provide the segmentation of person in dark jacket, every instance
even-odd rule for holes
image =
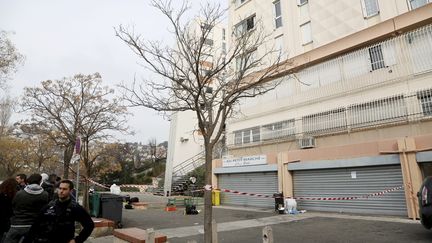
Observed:
[[[24,189],[18,192],[12,202],[13,212],[14,214],[11,219],[11,227],[6,235],[5,242],[10,243],[16,243],[20,241],[23,236],[27,234],[30,228],[34,222],[40,211],[42,207],[48,203],[48,194],[43,189],[40,185],[42,178],[40,174],[33,174],[27,179],[28,185]]]
[[[12,201],[17,191],[17,188],[18,184],[16,180],[17,179],[11,178],[6,180],[0,184],[0,239],[0,243],[2,243],[4,239],[5,233],[9,231],[10,225],[10,218],[13,214],[12,203]]]
[[[17,188],[18,190],[22,190],[26,187],[27,183],[26,185],[27,176],[24,174],[19,174],[16,176],[16,180],[18,184]]]
[[[59,198],[52,201],[42,209],[39,215],[25,239],[24,243],[38,242],[51,243],[83,243],[91,234],[94,228],[94,224],[88,212],[71,198],[71,192],[74,186],[72,181],[68,180],[62,180],[59,186],[58,197]],[[75,237],[75,222],[79,222],[82,226],[82,229],[78,236]]]

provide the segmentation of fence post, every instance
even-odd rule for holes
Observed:
[[[155,232],[153,228],[150,228],[146,230],[147,234],[147,237],[146,242],[151,243],[155,243]]]
[[[272,228],[269,226],[265,226],[263,229],[262,233],[263,243],[271,243],[275,242],[273,240],[273,235]]]

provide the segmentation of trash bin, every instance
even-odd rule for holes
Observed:
[[[219,206],[220,204],[220,191],[216,190],[213,190],[212,193],[212,205],[215,206]]]
[[[273,196],[275,200],[275,211],[278,211],[279,207],[279,205],[283,205],[280,207],[284,207],[284,202],[283,193],[274,193]]]
[[[123,197],[121,196],[109,193],[101,193],[100,196],[100,216],[103,218],[108,219],[114,221],[118,228],[119,228],[123,227],[121,223],[122,219]]]
[[[99,217],[100,215],[100,194],[96,192],[94,192],[89,194],[89,199],[90,215],[94,217]]]

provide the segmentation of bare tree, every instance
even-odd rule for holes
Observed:
[[[113,90],[101,85],[102,80],[100,74],[96,73],[91,75],[85,75],[79,74],[72,77],[59,80],[51,80],[43,81],[40,87],[29,88],[25,88],[25,93],[23,97],[22,107],[31,112],[32,118],[31,122],[33,126],[38,133],[44,134],[58,146],[63,147],[64,177],[69,178],[69,166],[74,150],[75,143],[78,136],[82,136],[83,142],[83,154],[84,164],[88,165],[92,162],[89,158],[89,142],[96,140],[102,140],[110,136],[106,132],[109,130],[119,130],[123,131],[127,128],[124,127],[126,110],[116,98],[112,98]]]
[[[145,78],[137,84],[135,80],[132,86],[122,85],[124,92],[125,99],[129,101],[131,106],[142,106],[161,112],[178,112],[190,110],[195,112],[198,122],[198,130],[203,136],[205,151],[206,185],[211,185],[213,148],[225,131],[225,122],[236,113],[240,101],[249,98],[258,96],[274,89],[281,81],[268,81],[279,74],[280,64],[280,55],[270,47],[265,47],[270,35],[266,35],[261,25],[256,23],[254,27],[246,22],[233,33],[231,44],[226,53],[217,46],[208,45],[208,40],[212,31],[216,31],[216,25],[220,24],[225,13],[220,5],[204,4],[200,11],[198,19],[194,20],[184,21],[185,14],[189,9],[189,2],[185,1],[179,9],[173,8],[171,1],[153,0],[152,5],[164,15],[170,22],[170,30],[176,41],[176,46],[164,46],[161,42],[145,40],[142,35],[135,33],[133,29],[121,26],[116,29],[117,36],[129,46],[134,53],[140,57],[145,68],[156,74],[157,79],[152,77]],[[204,217],[205,242],[212,242],[212,212],[211,191],[206,191]],[[199,27],[196,32],[194,25]]]
[[[12,43],[8,37],[8,33],[0,30],[0,87],[4,89],[4,84],[9,77],[13,73],[17,70],[17,66],[23,62],[24,58],[17,50],[13,43]]]
[[[6,135],[7,134],[9,122],[13,112],[14,104],[13,100],[9,97],[4,97],[0,99],[0,138]]]

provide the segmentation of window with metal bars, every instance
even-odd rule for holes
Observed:
[[[424,90],[417,93],[417,98],[419,101],[422,108],[422,111],[423,115],[428,116],[432,116],[432,90]]]
[[[377,45],[368,49],[369,53],[370,60],[371,62],[371,66],[372,70],[375,70],[380,69],[385,67],[384,57],[381,45]]]
[[[399,121],[405,121],[408,116],[406,102],[403,96],[401,95],[399,96],[389,97],[382,99],[356,105],[349,107],[349,112],[350,124],[352,128],[359,127],[365,127],[373,125],[378,125],[382,124],[393,123]]]
[[[315,134],[313,135],[329,133],[339,131],[346,130],[347,124],[345,108],[340,108],[338,109],[332,110],[310,115],[306,116],[302,118],[303,130],[304,134]]]
[[[262,140],[267,140],[281,138],[294,136],[295,134],[295,128],[294,123],[295,125],[294,119],[290,120],[288,120],[269,124],[262,126],[261,136]]]

